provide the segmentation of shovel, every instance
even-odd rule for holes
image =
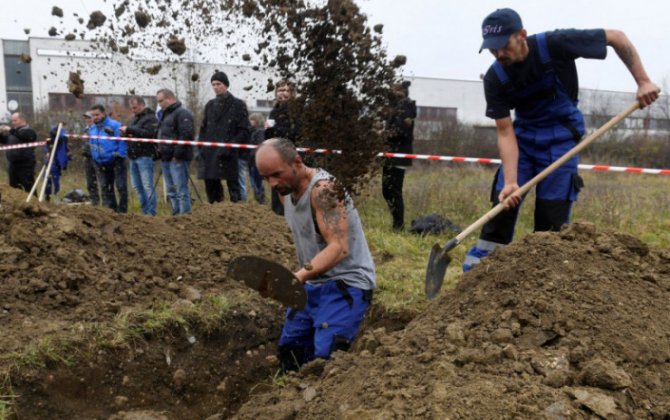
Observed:
[[[292,272],[278,263],[255,256],[238,256],[228,265],[227,277],[243,282],[250,288],[259,292],[262,297],[271,298],[289,307],[299,310],[304,309],[307,299],[307,295],[301,282],[294,276]]]
[[[443,248],[438,243],[432,247],[426,271],[425,292],[428,299],[433,299],[438,293],[442,285],[447,268],[451,260],[448,252],[460,244],[465,238],[488,222],[505,209],[508,198],[494,207],[455,237],[446,243]],[[595,140],[640,107],[639,103],[635,102],[624,111],[616,116],[590,135],[581,141],[573,148],[517,190],[513,195],[521,197],[551,173],[585,148]]]

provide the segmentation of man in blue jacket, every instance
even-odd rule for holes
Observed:
[[[604,59],[610,45],[631,73],[637,85],[637,99],[641,106],[648,106],[658,98],[659,89],[649,78],[634,46],[622,31],[606,29],[576,30],[559,30],[528,36],[519,16],[514,10],[506,8],[497,10],[486,17],[482,25],[483,43],[480,50],[488,49],[496,60],[485,75],[484,86],[487,105],[485,115],[495,120],[502,166],[496,175],[491,193],[491,199],[495,205],[506,200],[507,209],[484,225],[478,241],[468,253],[462,268],[467,271],[496,248],[512,242],[519,205],[523,198],[517,194],[519,188],[574,147],[584,134],[584,118],[577,106],[579,89],[575,62],[576,58]],[[569,221],[571,208],[583,184],[577,173],[578,157],[573,157],[536,186],[535,231],[556,231]],[[510,109],[516,110],[513,122]]]
[[[91,148],[91,156],[96,165],[97,177],[100,183],[103,206],[111,209],[119,213],[127,213],[128,201],[126,166],[127,144],[123,141],[105,139],[112,136],[120,137],[121,123],[106,116],[104,105],[96,104],[91,107],[90,111],[92,115],[93,123],[90,127],[88,133],[92,137],[89,141]],[[118,205],[114,189],[115,184],[119,195]]]

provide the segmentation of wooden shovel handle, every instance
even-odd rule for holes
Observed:
[[[590,144],[635,111],[640,108],[640,104],[636,101],[625,110],[610,120],[594,132],[581,141],[573,148],[566,153],[560,158],[554,162],[517,190],[513,195],[522,196],[535,186],[555,170],[584,149]],[[480,229],[486,223],[492,219],[505,209],[505,204],[509,197],[505,201],[500,203],[494,207],[476,221],[461,232],[455,239],[459,243],[473,232]]]

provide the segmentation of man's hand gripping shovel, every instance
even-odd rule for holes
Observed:
[[[498,204],[457,236],[446,243],[442,248],[438,243],[432,247],[426,271],[425,292],[428,299],[433,299],[441,289],[446,271],[451,260],[448,252],[456,247],[468,236],[473,232],[480,229],[483,225],[504,210],[510,197],[505,201]],[[521,187],[513,194],[516,196],[521,197],[551,173],[581,151],[607,131],[640,107],[640,103],[635,102],[624,111],[613,118],[604,125],[580,142],[576,146]]]
[[[300,310],[304,309],[307,299],[307,295],[301,282],[294,276],[292,272],[281,265],[275,262],[254,256],[241,256],[235,258],[229,265],[227,273],[227,277],[244,282],[248,287],[257,291],[265,298],[271,298],[289,307]]]

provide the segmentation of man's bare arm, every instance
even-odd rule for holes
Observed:
[[[519,154],[517,141],[511,117],[507,117],[496,120],[498,147],[503,166],[504,186],[499,196],[499,201],[503,201],[519,189],[518,180],[518,158]],[[508,204],[513,207],[519,204],[521,198],[513,197]]]
[[[638,86],[637,95],[636,97],[642,107],[652,104],[659,96],[660,90],[649,78],[643,65],[636,49],[632,43],[622,31],[618,30],[609,29],[605,31],[608,45],[612,47],[633,76]]]
[[[314,186],[311,196],[312,206],[317,224],[321,235],[327,244],[325,248],[314,257],[309,263],[309,267],[303,267],[294,274],[302,283],[328,271],[348,256],[349,252],[348,241],[348,221],[345,203],[334,190],[333,181],[322,181]]]

